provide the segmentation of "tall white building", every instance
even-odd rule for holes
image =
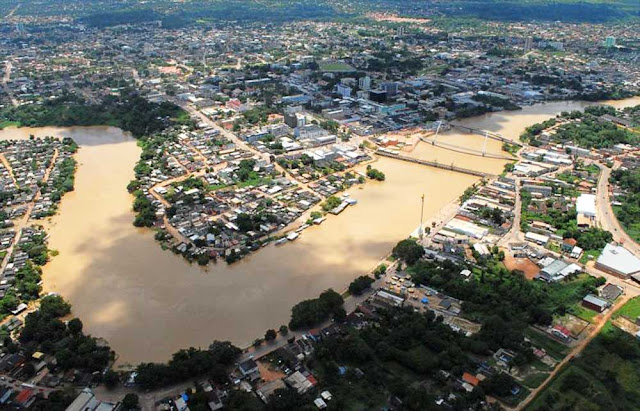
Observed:
[[[527,37],[525,40],[524,48],[524,52],[526,53],[530,51],[533,47],[533,38],[531,37]]]
[[[369,76],[366,76],[359,78],[358,85],[359,83],[359,88],[362,90],[370,90],[371,86],[371,79]]]
[[[352,91],[351,87],[346,86],[342,84],[337,84],[337,87],[336,92],[344,98],[350,97],[352,92]]]

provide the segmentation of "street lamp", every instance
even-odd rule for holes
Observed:
[[[424,203],[424,194],[422,194],[421,199],[421,214],[420,218],[419,235],[420,240],[424,239],[423,238],[423,223]]]

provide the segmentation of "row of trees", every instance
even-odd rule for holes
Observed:
[[[195,377],[204,376],[211,378],[215,382],[224,383],[228,382],[227,372],[229,367],[234,364],[240,354],[241,350],[228,342],[215,341],[205,350],[193,348],[185,349],[175,352],[168,363],[142,363],[137,368],[136,383],[147,390],[184,381]]]
[[[138,95],[133,90],[125,89],[118,96],[110,95],[105,97],[103,101],[97,104],[90,104],[78,95],[71,93],[64,93],[60,97],[38,104],[24,105],[16,107],[8,107],[0,111],[0,120],[18,122],[24,126],[87,126],[100,125],[115,126],[130,132],[137,138],[148,136],[163,130],[172,124],[190,122],[188,115],[176,105],[169,103],[153,103]]]

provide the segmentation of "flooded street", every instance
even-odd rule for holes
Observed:
[[[355,187],[348,191],[359,203],[338,216],[330,216],[323,224],[304,231],[299,240],[279,247],[271,245],[233,265],[218,263],[202,269],[161,248],[154,240],[152,231],[133,227],[132,197],[126,192],[126,185],[134,177],[133,168],[141,152],[135,141],[117,129],[101,127],[73,128],[6,129],[0,132],[0,139],[25,138],[32,134],[41,137],[49,135],[74,138],[81,147],[76,157],[79,164],[74,192],[65,195],[58,214],[49,223],[50,247],[61,253],[44,267],[44,290],[58,292],[73,304],[74,314],[82,319],[87,333],[107,339],[119,356],[119,364],[147,361],[166,361],[174,351],[191,346],[207,346],[213,339],[230,340],[241,347],[247,345],[267,330],[288,323],[291,306],[303,299],[314,297],[327,288],[344,290],[352,279],[373,269],[396,243],[419,225],[421,194],[426,194],[425,219],[431,216],[459,195],[478,178],[385,158],[380,159],[373,165],[387,174],[385,183],[369,182],[361,189]],[[581,108],[585,103],[563,102],[525,107],[522,111],[497,113],[456,122],[472,127],[490,130],[515,139],[525,127],[563,111]],[[411,155],[493,173],[501,172],[504,161],[458,153],[421,143]],[[465,144],[475,144],[482,149],[482,137],[450,131],[442,134],[443,141],[470,139]],[[492,140],[487,143],[487,151],[499,154],[501,143]],[[640,99],[629,99],[614,104],[640,105]]]

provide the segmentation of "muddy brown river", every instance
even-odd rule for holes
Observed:
[[[132,199],[125,187],[134,176],[133,168],[141,152],[135,141],[119,129],[104,127],[45,128],[10,128],[0,131],[0,138],[26,138],[31,134],[42,137],[49,135],[74,138],[81,147],[76,158],[79,164],[74,191],[64,196],[58,214],[49,221],[50,247],[61,253],[44,267],[44,289],[62,294],[73,306],[74,314],[82,319],[87,332],[106,339],[119,356],[119,364],[167,360],[172,352],[191,346],[205,347],[214,339],[230,341],[244,347],[268,329],[288,323],[291,306],[303,299],[314,297],[327,288],[344,290],[352,279],[373,269],[398,241],[416,229],[420,216],[420,195],[426,194],[425,219],[434,215],[476,181],[476,177],[383,158],[374,165],[386,174],[386,182],[367,182],[362,189],[354,188],[348,191],[359,203],[337,216],[331,216],[321,225],[305,230],[298,240],[278,247],[271,245],[230,266],[219,262],[204,269],[162,249],[154,240],[152,231],[133,227]],[[531,106],[516,112],[495,113],[457,122],[472,127],[496,132],[515,139],[525,127],[563,111],[585,107],[583,102],[561,102]],[[506,162],[451,151],[421,143],[410,155],[422,158],[498,174]],[[450,131],[438,137],[447,142],[482,149],[482,137]],[[612,102],[618,107],[640,104],[640,98]],[[487,152],[500,153],[500,142],[488,141]]]

